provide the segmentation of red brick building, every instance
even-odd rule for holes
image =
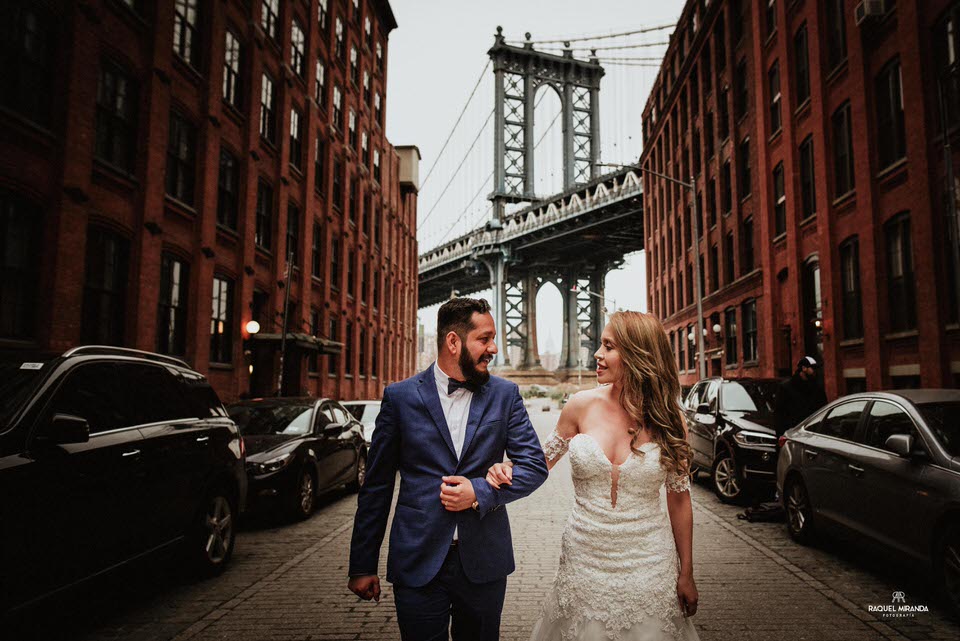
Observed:
[[[697,379],[696,348],[689,340],[696,323],[694,260],[702,264],[708,375],[787,376],[803,354],[822,355],[828,397],[868,389],[955,386],[960,368],[960,343],[948,217],[950,213],[939,96],[942,85],[948,131],[956,146],[960,120],[960,86],[956,72],[960,2],[876,2],[861,16],[854,0],[689,0],[685,6],[644,113],[644,168],[689,180],[694,175],[701,218],[701,238],[693,239],[690,193],[646,173],[645,192],[650,309],[664,319],[686,384]]]
[[[84,343],[112,344],[179,355],[209,377],[226,402],[246,393],[269,394],[276,391],[284,300],[289,297],[284,393],[377,399],[384,385],[412,374],[415,366],[417,149],[392,147],[384,135],[388,35],[397,25],[387,0],[93,0],[86,2],[12,0],[0,8],[0,46],[6,86],[0,94],[0,252],[0,343],[5,347],[59,351]],[[287,254],[294,258],[288,294],[284,286]],[[251,319],[260,322],[259,334],[246,333]]]

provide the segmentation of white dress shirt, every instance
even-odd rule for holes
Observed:
[[[438,362],[435,362],[434,371],[438,393],[442,409],[458,459],[461,457],[473,394],[473,392],[465,388],[456,389],[452,394],[448,394],[448,385],[450,378],[440,367]],[[458,540],[458,529],[454,529],[453,541]]]

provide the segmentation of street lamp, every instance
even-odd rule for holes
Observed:
[[[248,334],[252,334],[251,335],[259,333],[261,328],[259,322],[255,320],[251,320],[246,323],[245,328]]]
[[[697,255],[693,261],[695,276],[695,294],[697,306],[698,326],[703,328],[703,335],[707,334],[703,322],[703,294],[701,284],[701,273],[699,257],[699,244],[700,240],[699,225],[699,216],[695,180],[692,175],[689,182],[685,182],[664,174],[648,169],[637,164],[601,164],[601,166],[613,166],[617,167],[635,169],[678,185],[690,192],[692,203],[693,235]],[[706,377],[705,352],[703,337],[698,337],[698,364],[701,379]]]

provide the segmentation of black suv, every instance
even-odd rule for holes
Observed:
[[[688,441],[693,451],[694,466],[710,471],[712,489],[722,502],[738,503],[752,493],[773,493],[777,459],[777,439],[773,427],[776,394],[780,381],[776,379],[730,379],[712,378],[698,382],[689,392],[683,405],[688,423]]]
[[[237,428],[206,379],[178,359],[122,348],[84,345],[54,357],[29,356],[21,352],[0,355],[0,613],[18,609],[48,595],[148,553],[179,544],[197,570],[211,575],[220,571],[230,559],[235,541],[235,520],[243,506],[246,490],[243,443]]]

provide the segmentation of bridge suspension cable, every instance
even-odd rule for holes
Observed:
[[[615,45],[600,47],[580,47],[572,48],[573,51],[606,51],[643,48],[665,46],[670,44],[667,40],[662,42],[634,43],[619,45]],[[550,53],[563,52],[565,48],[549,47],[545,47],[537,50]]]
[[[422,191],[437,165],[454,134],[473,98],[481,84],[490,65],[489,57],[469,96],[442,147],[432,164],[420,186],[420,190]]]
[[[587,36],[579,36],[571,38],[548,39],[542,40],[523,41],[524,43],[539,44],[557,43],[562,44],[566,42],[578,42],[598,40],[615,38],[670,29],[674,29],[676,25],[673,23],[650,27],[618,33]]]

